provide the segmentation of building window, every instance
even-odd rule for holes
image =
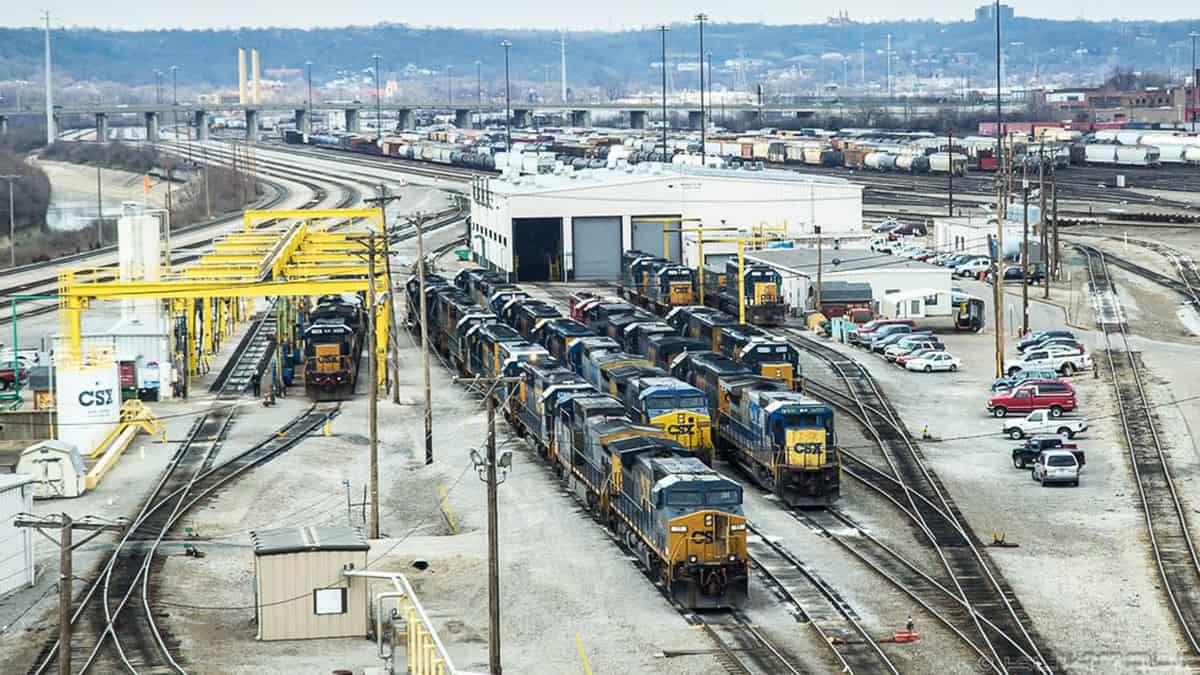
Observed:
[[[924,303],[927,307],[930,306],[936,306],[938,303],[938,296],[935,294],[924,298]]]
[[[320,588],[313,591],[313,600],[314,614],[319,615],[345,614],[347,610],[347,588]]]
[[[884,292],[885,295],[899,293],[901,289],[885,289]]]
[[[921,315],[921,302],[918,298],[910,301],[909,316],[917,316]]]

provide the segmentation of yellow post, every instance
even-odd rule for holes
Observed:
[[[187,383],[190,390],[191,378],[197,374],[196,367],[196,347],[195,334],[196,330],[195,321],[195,313],[196,299],[189,299],[185,301],[187,338],[185,342],[186,348],[185,358],[188,378]]]
[[[577,647],[582,663],[585,675],[592,675],[592,671],[582,644],[580,633],[576,633],[576,639]]]
[[[704,240],[702,231],[697,238],[698,248],[698,288],[699,304],[704,305],[705,298],[704,281],[704,265],[703,244]]]
[[[738,287],[739,323],[745,323],[745,291],[744,268],[744,248],[745,240],[739,239],[737,243],[738,249]]]

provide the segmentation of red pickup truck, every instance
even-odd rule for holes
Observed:
[[[1036,381],[1025,383],[1009,391],[1000,393],[989,398],[987,402],[987,410],[998,419],[1004,417],[1011,413],[1028,413],[1035,410],[1049,409],[1051,417],[1060,417],[1064,412],[1073,411],[1076,407],[1076,393],[1070,385],[1059,381]]]

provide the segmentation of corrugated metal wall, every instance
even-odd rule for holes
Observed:
[[[256,556],[259,639],[276,640],[359,636],[366,635],[368,626],[367,585],[363,578],[349,579],[340,577],[343,567],[351,565],[356,569],[365,569],[367,557],[366,551],[315,551],[297,553]],[[314,610],[313,591],[328,587],[348,588],[346,614],[317,615]]]
[[[0,596],[8,592],[34,583],[33,530],[29,528],[17,528],[12,524],[17,513],[32,513],[33,482],[0,490]]]

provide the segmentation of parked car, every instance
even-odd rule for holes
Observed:
[[[1084,352],[1078,350],[1060,346],[1043,349],[1031,349],[1026,352],[1017,360],[1010,362],[1006,371],[1010,376],[1020,371],[1029,369],[1052,370],[1060,373],[1064,376],[1069,376],[1078,371],[1090,369],[1093,365],[1091,357]]]
[[[978,276],[980,272],[984,272],[991,268],[991,262],[986,258],[975,258],[959,265],[954,268],[954,275],[964,277],[973,278]]]
[[[1028,369],[1030,370],[1020,370],[1012,375],[996,379],[991,386],[992,391],[998,391],[1010,389],[1026,381],[1033,380],[1045,380],[1052,381],[1058,379],[1058,373],[1052,370],[1048,370]]]
[[[1073,331],[1067,330],[1048,330],[1031,332],[1019,341],[1016,348],[1019,352],[1023,352],[1044,342],[1049,339],[1056,338],[1068,338],[1075,339],[1076,337]]]
[[[1044,487],[1052,483],[1067,483],[1073,486],[1079,486],[1080,464],[1071,452],[1063,450],[1048,450],[1039,454],[1035,460],[1031,472],[1031,477]]]
[[[953,269],[959,266],[974,260],[987,260],[986,256],[974,254],[955,254],[946,259],[942,264],[947,267]]]
[[[1053,416],[1052,412],[1048,410],[1035,410],[1023,418],[1006,422],[1003,431],[1006,435],[1015,440],[1034,435],[1051,433],[1072,438],[1088,429],[1088,421],[1084,419],[1071,419]]]
[[[867,344],[871,341],[875,332],[886,326],[899,324],[903,324],[909,326],[911,330],[916,328],[916,322],[910,319],[876,319],[868,322],[856,330],[851,330],[847,337],[850,344],[860,345]]]
[[[873,227],[872,230],[877,233],[886,233],[902,225],[899,221],[890,218],[882,221]]]
[[[893,325],[875,332],[868,348],[875,353],[881,353],[889,346],[897,342],[904,337],[912,333],[912,328],[906,325]]]
[[[1084,465],[1086,460],[1084,451],[1080,449],[1073,443],[1068,443],[1058,436],[1040,437],[1028,438],[1023,444],[1012,449],[1012,459],[1014,467],[1018,469],[1024,469],[1036,461],[1038,455],[1044,451],[1051,450],[1063,450],[1071,452],[1076,458],[1080,466]]]
[[[987,410],[996,417],[1001,418],[1005,417],[1010,413],[1027,413],[1046,408],[1054,418],[1061,417],[1063,413],[1076,410],[1076,398],[1075,391],[1068,384],[1060,382],[1035,381],[1024,383],[1010,391],[999,393],[989,398],[986,404]]]
[[[904,242],[898,241],[886,235],[874,240],[870,247],[871,251],[886,254],[893,254],[904,246]]]
[[[926,225],[923,223],[906,223],[890,230],[890,234],[894,235],[913,236],[917,236],[922,237],[927,236],[928,232]]]
[[[0,391],[5,391],[13,388],[14,384],[14,371],[11,366],[7,367],[0,366]],[[19,379],[20,383],[24,384],[27,380],[27,368],[21,367],[16,372]]]
[[[943,371],[956,372],[961,366],[961,362],[958,358],[944,352],[928,352],[907,361],[903,366],[910,371],[920,371],[924,372]]]
[[[916,335],[910,334],[886,348],[883,353],[884,357],[890,362],[894,362],[898,358],[923,349],[934,350],[944,350],[944,344],[931,335]]]
[[[905,367],[908,362],[915,359],[921,358],[927,355],[940,351],[944,351],[944,349],[921,348],[907,354],[897,357],[894,363],[900,367]]]
[[[1021,266],[1010,266],[1005,268],[1003,279],[1004,283],[1011,283],[1024,281],[1031,285],[1041,282],[1043,278],[1043,274],[1039,269],[1031,268],[1027,279]],[[987,283],[994,283],[995,279],[994,271],[988,273],[985,279]]]

